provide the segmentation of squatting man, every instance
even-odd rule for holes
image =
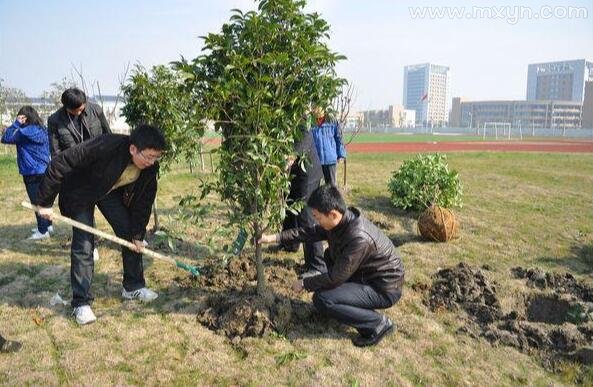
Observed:
[[[347,208],[343,198],[337,187],[327,184],[314,191],[307,202],[318,225],[286,230],[274,235],[263,235],[258,242],[289,244],[297,242],[307,242],[328,241],[328,247],[324,253],[327,272],[297,280],[291,286],[296,293],[305,290],[313,292],[313,302],[317,310],[324,314],[356,329],[359,335],[352,339],[354,345],[363,347],[377,344],[387,335],[395,330],[394,323],[387,317],[374,310],[389,308],[401,298],[404,279],[404,267],[400,256],[390,239],[355,208]]]

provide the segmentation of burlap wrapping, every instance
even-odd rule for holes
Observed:
[[[459,224],[454,213],[448,209],[433,205],[426,209],[420,216],[418,220],[418,228],[419,232],[424,238],[441,242],[446,242],[459,236]]]

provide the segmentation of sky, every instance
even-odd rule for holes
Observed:
[[[337,65],[338,75],[349,80],[355,87],[354,110],[383,109],[389,105],[402,103],[404,65],[430,62],[450,67],[452,96],[461,96],[470,100],[525,99],[528,63],[578,59],[593,60],[593,4],[592,0],[538,1],[453,0],[449,1],[399,0],[308,0],[307,12],[319,12],[331,25],[330,47],[349,58]],[[83,1],[61,0],[0,0],[0,76],[6,86],[23,89],[29,96],[38,96],[63,77],[75,75],[73,68],[81,69],[88,83],[99,82],[103,94],[116,94],[121,76],[127,64],[139,63],[147,67],[176,60],[182,55],[187,58],[199,56],[202,45],[200,36],[219,31],[222,24],[228,20],[232,7],[246,10],[255,8],[253,0],[123,0]]]

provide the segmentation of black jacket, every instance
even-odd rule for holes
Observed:
[[[328,264],[328,272],[320,275],[304,279],[304,287],[311,291],[334,288],[346,282],[355,282],[369,285],[379,291],[389,293],[402,288],[404,277],[404,267],[400,256],[390,239],[356,209],[351,207],[345,213],[341,221],[334,229],[327,231],[318,225],[308,228],[299,228],[283,231],[280,235],[280,243],[285,244],[296,242],[311,242],[328,240],[328,247],[325,257]]]
[[[66,216],[71,216],[92,207],[109,192],[127,166],[133,161],[129,149],[130,143],[128,135],[106,134],[92,139],[58,154],[51,162],[40,185],[35,204],[44,207],[51,207],[59,192],[59,205],[61,213]],[[133,239],[140,240],[144,237],[146,226],[149,220],[153,202],[156,196],[158,163],[141,171],[139,178],[134,183],[118,188],[131,197],[128,206],[131,219],[131,228]]]
[[[291,178],[291,185],[290,198],[295,200],[302,199],[306,201],[317,187],[319,187],[319,183],[323,176],[320,162],[311,132],[306,129],[303,134],[303,138],[295,144],[295,151],[299,156],[292,165],[290,170]],[[304,159],[302,163],[300,159]],[[301,166],[303,163],[304,169]]]
[[[69,117],[65,107],[59,109],[48,118],[48,127],[50,142],[50,150],[53,158],[60,152],[75,146],[83,141],[79,132]],[[80,114],[81,122],[90,139],[103,134],[110,134],[111,130],[102,109],[99,105],[87,101],[84,111]]]

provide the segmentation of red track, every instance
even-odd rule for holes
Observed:
[[[555,141],[521,142],[427,142],[406,143],[404,142],[398,143],[352,143],[347,146],[347,150],[352,152],[369,153],[413,152],[454,152],[477,151],[518,152],[556,152],[579,153],[593,153],[593,141],[578,141]]]

